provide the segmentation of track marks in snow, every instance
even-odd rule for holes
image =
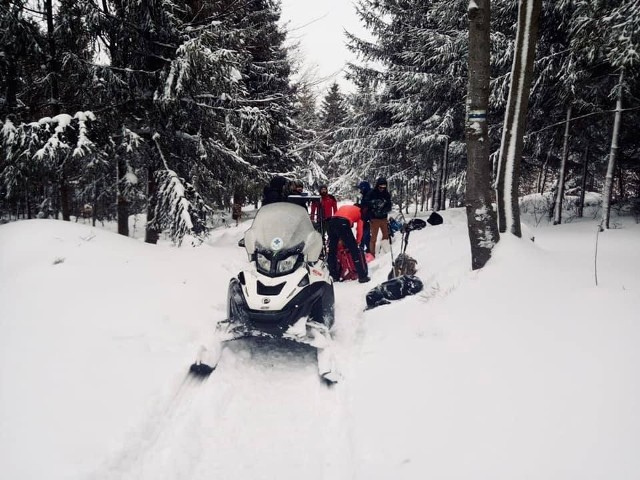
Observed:
[[[248,339],[227,343],[218,367],[205,382],[189,377],[175,383],[150,412],[149,416],[102,472],[93,478],[121,479],[190,480],[217,478],[285,479],[336,480],[352,478],[351,454],[352,446],[349,424],[347,386],[342,384],[327,387],[318,376],[314,348],[283,341]],[[283,395],[290,400],[282,402]]]

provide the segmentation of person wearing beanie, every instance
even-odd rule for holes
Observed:
[[[381,177],[376,180],[375,186],[366,196],[365,200],[367,212],[370,217],[371,233],[371,239],[369,245],[369,253],[375,256],[378,233],[381,232],[383,241],[389,241],[388,219],[388,215],[392,208],[392,204],[391,197],[389,192],[386,178]]]
[[[308,193],[304,191],[304,187],[303,183],[299,180],[292,180],[287,184],[286,197],[287,202],[296,204],[304,208],[308,211],[308,204],[311,200]]]
[[[272,203],[274,203],[285,200],[285,189],[287,182],[287,178],[280,176],[274,176],[271,180],[268,186],[264,186],[263,192],[262,205],[266,205]]]

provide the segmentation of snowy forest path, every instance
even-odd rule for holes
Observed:
[[[208,379],[204,380],[189,376],[175,382],[150,411],[146,421],[131,433],[127,442],[97,477],[136,479],[187,479],[222,478],[231,474],[232,478],[305,478],[322,480],[353,478],[351,466],[352,451],[346,386],[339,384],[328,387],[318,376],[314,349],[308,346],[263,339],[245,339],[227,344],[218,367]],[[282,477],[282,464],[292,475]],[[290,400],[284,404],[280,400],[284,394]],[[265,436],[271,439],[267,444],[261,441]],[[265,433],[256,436],[256,430]]]

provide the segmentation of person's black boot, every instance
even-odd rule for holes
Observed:
[[[365,277],[361,277],[358,279],[359,283],[365,283],[370,281],[370,277],[366,276]]]

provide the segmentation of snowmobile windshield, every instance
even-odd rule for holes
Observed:
[[[245,233],[245,247],[250,258],[258,251],[266,252],[275,255],[284,255],[295,250],[303,255],[305,260],[311,262],[318,259],[322,246],[322,240],[320,234],[315,230],[306,210],[300,206],[284,201],[266,205],[259,209],[250,229]]]

